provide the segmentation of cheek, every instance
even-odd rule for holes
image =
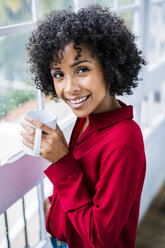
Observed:
[[[54,82],[54,88],[56,92],[56,94],[60,97],[62,93],[62,89],[60,85]]]
[[[101,98],[105,96],[103,95],[105,95],[107,90],[106,91],[106,86],[104,82],[98,80],[96,81],[95,82],[92,88],[93,94],[94,95],[99,97],[97,98]]]

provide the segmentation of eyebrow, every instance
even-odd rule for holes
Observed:
[[[72,68],[78,65],[78,64],[86,62],[90,63],[92,63],[87,60],[82,60],[77,62],[76,62],[70,66]]]
[[[86,60],[83,60],[76,62],[69,66],[72,68],[82,63],[89,62],[87,63],[92,63],[90,61]],[[50,70],[61,70],[61,68],[59,67],[51,67]]]
[[[51,72],[53,70],[61,70],[61,68],[59,67],[52,67],[50,68]]]

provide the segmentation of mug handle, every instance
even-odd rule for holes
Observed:
[[[40,154],[40,148],[41,142],[42,130],[41,130],[37,128],[36,127],[35,135],[34,150],[34,154],[35,156],[39,156]]]

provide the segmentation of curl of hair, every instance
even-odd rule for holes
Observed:
[[[54,61],[59,64],[63,57],[62,52],[65,46],[72,41],[77,52],[76,60],[78,60],[81,55],[81,50],[78,45],[83,45],[89,49],[92,55],[97,57],[100,61],[103,69],[104,78],[111,95],[122,95],[127,94],[129,95],[133,93],[133,88],[135,88],[140,80],[138,76],[140,70],[145,63],[145,62],[141,55],[142,52],[138,50],[135,41],[135,37],[125,25],[123,20],[107,8],[103,8],[99,4],[95,5],[91,5],[86,8],[82,8],[76,13],[70,9],[57,11],[55,10],[47,14],[45,18],[39,21],[37,29],[33,31],[26,47],[29,55],[30,70],[37,88],[44,92],[46,96],[51,96],[56,99],[58,98],[54,88],[53,81],[50,72],[50,62]]]

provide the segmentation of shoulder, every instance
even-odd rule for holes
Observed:
[[[120,136],[121,138],[121,140],[129,142],[130,141],[134,141],[138,140],[142,138],[142,134],[141,130],[139,126],[134,120],[130,119],[126,120],[124,120],[120,122],[115,125],[114,126],[114,132],[116,136]]]
[[[128,120],[124,120],[117,123],[111,127],[107,128],[107,130],[105,130],[105,142],[112,146],[112,147],[125,146],[131,146],[138,149],[141,148],[141,149],[144,148],[143,138],[141,130],[139,126],[135,121],[131,119],[126,119]]]
[[[126,120],[124,120],[115,124],[110,132],[107,131],[106,137],[104,141],[103,151],[102,155],[102,166],[101,166],[103,170],[108,170],[106,169],[111,168],[112,164],[124,165],[124,168],[134,168],[134,170],[136,166],[137,169],[141,167],[142,170],[145,171],[145,152],[143,138],[141,130],[139,126],[134,120],[130,119]]]

